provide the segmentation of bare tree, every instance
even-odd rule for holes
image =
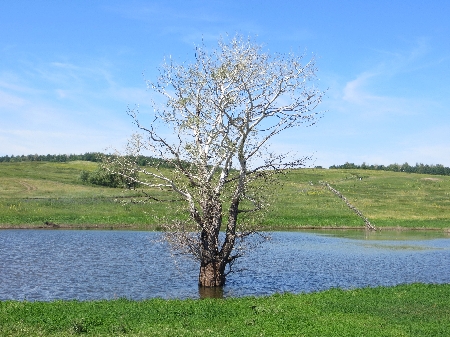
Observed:
[[[173,166],[173,171],[162,170],[157,167],[140,167],[130,160],[122,160],[120,164],[128,167],[122,172],[138,171],[140,185],[173,191],[185,202],[189,220],[176,222],[168,226],[165,238],[178,252],[190,254],[200,261],[199,286],[215,287],[224,285],[228,269],[241,254],[240,244],[246,237],[256,232],[243,221],[253,218],[248,215],[261,210],[265,207],[263,192],[276,173],[284,169],[302,166],[307,158],[288,160],[288,154],[279,154],[270,151],[269,141],[283,131],[304,124],[311,125],[316,122],[318,114],[313,111],[321,101],[323,94],[315,85],[317,71],[314,58],[303,64],[303,58],[292,54],[282,55],[270,55],[263,52],[262,47],[238,36],[227,41],[219,40],[217,49],[209,51],[203,46],[195,48],[195,62],[188,64],[177,64],[170,58],[160,69],[160,76],[156,82],[148,82],[148,87],[158,96],[164,97],[165,105],[154,104],[153,121],[144,126],[137,110],[132,108],[128,112],[141,132],[130,141],[129,154],[136,155],[149,150]],[[170,127],[170,132],[162,133]]]

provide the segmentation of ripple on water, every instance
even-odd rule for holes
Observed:
[[[75,299],[81,300],[122,298],[141,299],[158,297],[167,298],[196,298],[200,296],[197,285],[198,265],[189,259],[178,260],[174,262],[166,246],[156,243],[157,232],[115,231],[23,230],[2,230],[0,234],[0,300],[36,300]],[[450,283],[450,271],[447,264],[450,259],[450,238],[401,240],[353,238],[302,232],[271,232],[272,240],[254,249],[234,267],[243,271],[230,274],[223,290],[223,296],[266,295],[281,292],[310,292],[337,287],[348,288],[418,282],[431,283]]]

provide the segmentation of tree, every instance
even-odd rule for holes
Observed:
[[[138,171],[134,170],[122,171],[123,167],[114,167],[108,166],[108,168],[104,167],[100,164],[94,172],[82,171],[80,175],[80,180],[84,183],[89,183],[95,185],[104,186],[113,188],[122,187],[130,189],[134,189],[139,186]]]
[[[128,167],[124,172],[136,170],[140,173],[139,184],[169,190],[177,194],[185,203],[189,219],[169,225],[164,238],[178,251],[190,254],[200,262],[199,285],[205,287],[216,287],[224,285],[226,277],[236,259],[242,255],[241,246],[248,236],[255,233],[254,229],[245,225],[245,220],[250,221],[252,214],[263,209],[265,205],[264,193],[275,174],[284,169],[303,166],[307,158],[289,160],[288,154],[277,154],[270,151],[270,140],[281,132],[304,123],[311,125],[317,121],[318,113],[313,112],[321,101],[323,94],[315,85],[317,71],[314,58],[302,65],[303,58],[292,54],[272,56],[263,52],[262,47],[238,36],[227,41],[219,40],[217,49],[210,51],[204,46],[195,49],[195,61],[191,64],[176,64],[171,58],[162,65],[158,81],[146,83],[157,97],[163,97],[165,104],[160,105],[154,102],[153,120],[148,126],[141,122],[142,115],[135,109],[129,109],[128,113],[133,119],[140,133],[133,136],[129,144],[127,156],[119,157],[119,165]],[[141,167],[134,162],[126,159],[131,154],[136,158],[147,149],[173,166],[174,170],[160,170],[156,167]],[[169,127],[171,131],[164,133]]]

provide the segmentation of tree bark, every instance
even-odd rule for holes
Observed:
[[[220,262],[205,262],[201,262],[199,277],[199,286],[204,287],[222,287],[225,283],[225,264]]]

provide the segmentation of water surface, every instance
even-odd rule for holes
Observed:
[[[0,235],[0,300],[36,300],[77,299],[81,300],[127,298],[138,300],[157,297],[166,298],[196,298],[200,297],[197,285],[198,265],[193,261],[186,259],[173,260],[167,247],[155,242],[159,234],[155,232],[120,231],[44,230],[1,230]],[[272,240],[256,248],[234,265],[242,271],[229,275],[223,293],[225,297],[234,296],[267,295],[279,292],[309,292],[338,287],[349,288],[419,282],[430,283],[450,283],[450,238],[427,235],[410,239],[384,236],[372,239],[363,232],[339,237],[331,232],[310,233],[306,232],[271,232]]]

